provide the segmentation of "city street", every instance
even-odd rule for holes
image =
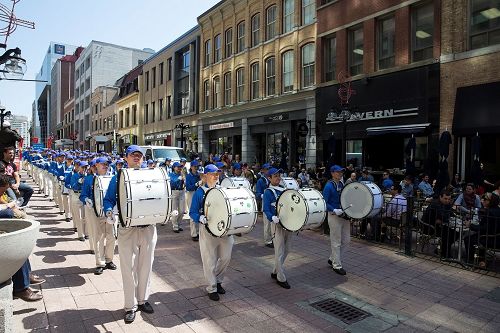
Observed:
[[[198,244],[190,239],[188,223],[184,221],[184,231],[179,234],[173,233],[171,226],[158,226],[158,242],[156,248],[150,299],[155,311],[152,315],[138,314],[134,323],[126,325],[123,320],[123,296],[120,270],[112,271],[107,270],[100,276],[94,275],[94,256],[90,254],[88,243],[78,241],[72,230],[72,223],[65,222],[63,215],[59,215],[54,203],[37,193],[38,189],[30,178],[26,181],[36,189],[27,213],[41,223],[39,238],[30,259],[34,272],[47,280],[41,287],[43,301],[28,303],[18,299],[14,300],[14,332],[230,332],[443,332],[500,332],[500,279],[418,258],[408,258],[393,251],[353,239],[346,254],[344,266],[348,273],[345,277],[335,274],[327,263],[330,247],[329,238],[319,232],[305,231],[294,237],[291,252],[285,264],[291,289],[282,289],[270,276],[274,257],[273,250],[263,246],[261,219],[253,231],[235,239],[231,262],[223,285],[227,292],[219,302],[209,301],[206,292]],[[349,324],[310,305],[329,298],[334,298],[365,311],[365,318]],[[119,266],[118,248],[114,262]],[[28,178],[23,171],[23,180]]]

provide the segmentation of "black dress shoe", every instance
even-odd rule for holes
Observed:
[[[90,236],[86,235],[83,237],[87,240],[90,238],[88,237]]]
[[[143,304],[138,305],[138,309],[139,311],[144,312],[150,314],[154,313],[154,309],[152,307],[149,302],[146,302]]]
[[[84,242],[85,240],[85,238],[83,237],[79,237],[78,240]]]
[[[125,313],[124,319],[125,323],[132,323],[135,319],[135,315],[136,317],[135,311],[131,310]]]
[[[196,237],[192,237],[192,240],[196,242],[200,241],[199,240],[199,236],[194,236]]]
[[[181,231],[177,230],[173,230],[174,233],[179,233]]]
[[[183,231],[183,228],[179,227],[178,229],[179,231]]]
[[[77,232],[77,228],[73,228],[73,231],[76,232]]]
[[[220,298],[218,293],[217,292],[213,292],[208,294],[210,300],[215,301],[219,301]]]
[[[330,266],[333,266],[333,264],[331,260],[329,258],[328,263]]]
[[[277,284],[286,289],[290,289],[291,287],[288,283],[287,281],[281,282],[282,281],[277,281]]]
[[[333,271],[340,275],[346,275],[346,271],[341,267],[342,268],[333,268]]]
[[[242,237],[242,233],[236,233],[235,236]]]
[[[96,267],[94,273],[94,275],[101,275],[103,273],[104,267]]]
[[[117,268],[117,267],[113,262],[109,262],[105,264],[105,269],[116,270]]]
[[[269,243],[269,244],[264,245],[269,248],[274,248],[274,244],[273,243]]]
[[[277,274],[273,273],[271,273],[271,278],[275,280],[277,280]]]
[[[221,283],[217,283],[217,293],[220,294],[225,294],[226,292],[224,288],[222,287]]]
[[[71,220],[71,218],[67,217],[66,217],[65,221],[68,222],[72,221]]]

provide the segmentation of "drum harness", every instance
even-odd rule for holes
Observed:
[[[339,181],[339,183],[343,185],[342,186],[339,190],[339,184],[332,180],[328,180],[335,186],[337,192],[339,193],[339,203],[340,201],[340,195],[345,185],[344,184],[342,180]],[[339,217],[344,219],[350,221],[350,220],[349,216],[345,213],[346,210],[352,207],[352,204],[344,209],[343,210],[343,214],[339,216]],[[342,207],[341,208],[342,210]]]
[[[278,196],[276,192],[276,190],[281,190],[282,194],[286,189],[286,188],[275,186],[270,185],[266,190],[270,190],[272,192],[275,197],[276,201],[270,204],[274,207],[276,208],[276,213],[278,216],[278,208],[276,205],[278,200]],[[275,236],[275,233],[273,233],[271,240],[274,240]],[[299,234],[300,230],[296,232],[297,236]],[[271,220],[270,223],[273,223]]]

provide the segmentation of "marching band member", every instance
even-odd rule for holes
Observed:
[[[64,178],[62,184],[62,201],[63,207],[65,214],[66,221],[70,223],[70,182],[74,167],[73,164],[74,157],[71,155],[66,155],[66,165],[64,173]]]
[[[285,189],[279,186],[281,179],[280,175],[283,171],[282,169],[270,168],[267,174],[268,179],[270,183],[269,187],[264,191],[263,200],[263,212],[268,221],[272,222],[271,228],[274,235],[274,245],[275,259],[273,271],[271,275],[272,278],[277,280],[277,284],[286,289],[290,289],[290,285],[287,281],[284,270],[283,265],[289,252],[292,233],[286,230],[279,224],[280,220],[277,214],[276,204],[279,197]]]
[[[149,287],[154,257],[154,251],[157,240],[157,232],[156,225],[146,225],[126,228],[119,227],[118,232],[118,245],[120,253],[120,267],[122,275],[124,296],[124,303],[125,314],[124,319],[125,323],[132,323],[135,319],[135,312],[139,310],[148,313],[154,313],[154,310],[148,301],[150,293]],[[107,218],[114,222],[113,209],[116,205],[117,187],[117,177],[115,174],[110,183],[106,195],[103,201],[104,210]],[[143,162],[144,152],[138,145],[131,145],[126,150],[126,155],[125,159],[129,168],[139,168]]]
[[[234,163],[232,167],[232,176],[235,177],[242,177],[242,169],[241,164],[238,163]]]
[[[167,174],[169,174],[173,171],[172,168],[172,164],[171,166],[172,159],[170,157],[166,157],[164,164],[164,166],[166,170]]]
[[[220,299],[219,294],[224,294],[225,290],[222,286],[224,275],[231,258],[231,254],[234,241],[233,236],[214,237],[207,231],[205,227],[200,226],[199,231],[199,238],[200,250],[204,273],[205,277],[208,282],[207,291],[210,300],[217,301]],[[205,165],[204,172],[202,177],[205,184],[197,189],[193,196],[189,214],[195,223],[200,223],[204,225],[208,222],[206,215],[208,212],[203,210],[203,199],[207,191],[216,186],[219,176],[220,170],[213,164]]]
[[[88,164],[86,161],[80,161],[77,167],[76,163],[74,170],[71,180],[71,188],[70,201],[71,211],[75,227],[77,228],[78,238],[82,242],[88,239],[87,230],[87,226],[85,222],[85,214],[82,203],[80,202],[79,198]]]
[[[195,192],[199,187],[201,178],[198,172],[199,163],[197,160],[193,160],[190,165],[190,170],[186,177],[186,195],[187,207],[191,207],[193,196]],[[199,237],[196,224],[191,217],[190,219],[190,228],[191,236],[193,241],[198,241]]]
[[[117,268],[113,261],[115,245],[115,238],[113,232],[113,224],[107,223],[106,217],[102,217],[96,216],[94,209],[94,193],[93,191],[94,177],[106,175],[108,171],[108,160],[104,157],[100,157],[95,160],[95,173],[89,173],[85,178],[82,191],[80,196],[80,200],[85,206],[85,216],[92,232],[91,239],[93,242],[93,248],[95,253],[96,267],[94,274],[98,275],[102,274],[104,269],[116,270]]]
[[[262,165],[261,171],[261,175],[257,182],[256,187],[256,197],[257,203],[262,212],[262,202],[265,189],[269,186],[269,181],[266,176],[267,173],[271,165],[267,164]],[[263,213],[264,240],[265,246],[270,248],[274,248],[271,231],[271,221],[267,219],[266,215]]]
[[[342,179],[344,169],[337,165],[333,165],[330,169],[332,179],[327,182],[323,191],[323,196],[327,205],[328,217],[328,222],[330,230],[331,254],[328,262],[333,268],[334,272],[341,275],[346,275],[346,272],[342,266],[341,258],[350,240],[350,224],[349,220],[343,218],[344,214],[340,204],[340,198],[341,192],[344,186]]]
[[[172,193],[172,209],[180,213],[176,216],[172,216],[171,219],[174,233],[178,233],[184,230],[180,226],[183,218],[185,205],[184,180],[184,177],[182,173],[182,165],[178,162],[174,162],[173,166],[173,172],[169,173],[170,182]]]
[[[57,155],[55,164],[53,166],[53,173],[57,180],[56,182],[53,182],[53,187],[54,199],[59,209],[60,215],[64,215],[64,208],[62,194],[62,190],[66,165],[65,161],[66,155],[65,153],[61,153]]]

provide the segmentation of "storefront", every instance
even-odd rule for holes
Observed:
[[[237,120],[228,122],[204,125],[204,129],[205,133],[208,133],[209,152],[217,155],[221,155],[227,152],[229,155],[241,155],[242,151],[242,135],[241,120]]]
[[[118,141],[119,143],[118,151],[120,152],[124,152],[127,147],[133,144],[137,144],[138,140],[137,136],[133,134],[125,134],[120,137]]]
[[[439,137],[439,64],[435,64],[354,81],[350,87],[356,92],[352,94],[349,104],[352,112],[357,112],[360,117],[356,120],[352,119],[345,122],[347,145],[346,161],[358,167],[367,167],[377,172],[387,169],[393,169],[395,173],[404,173],[407,155],[405,153],[409,139],[414,136],[416,142],[415,157],[415,166],[417,171],[424,171],[432,174],[437,172],[438,155],[437,144]],[[318,127],[318,162],[337,163],[341,160],[344,123],[334,118],[334,112],[340,103],[338,95],[339,84],[317,90],[318,111],[317,115]]]
[[[172,131],[166,131],[162,132],[149,134],[144,134],[144,139],[145,145],[162,146],[172,146]]]

